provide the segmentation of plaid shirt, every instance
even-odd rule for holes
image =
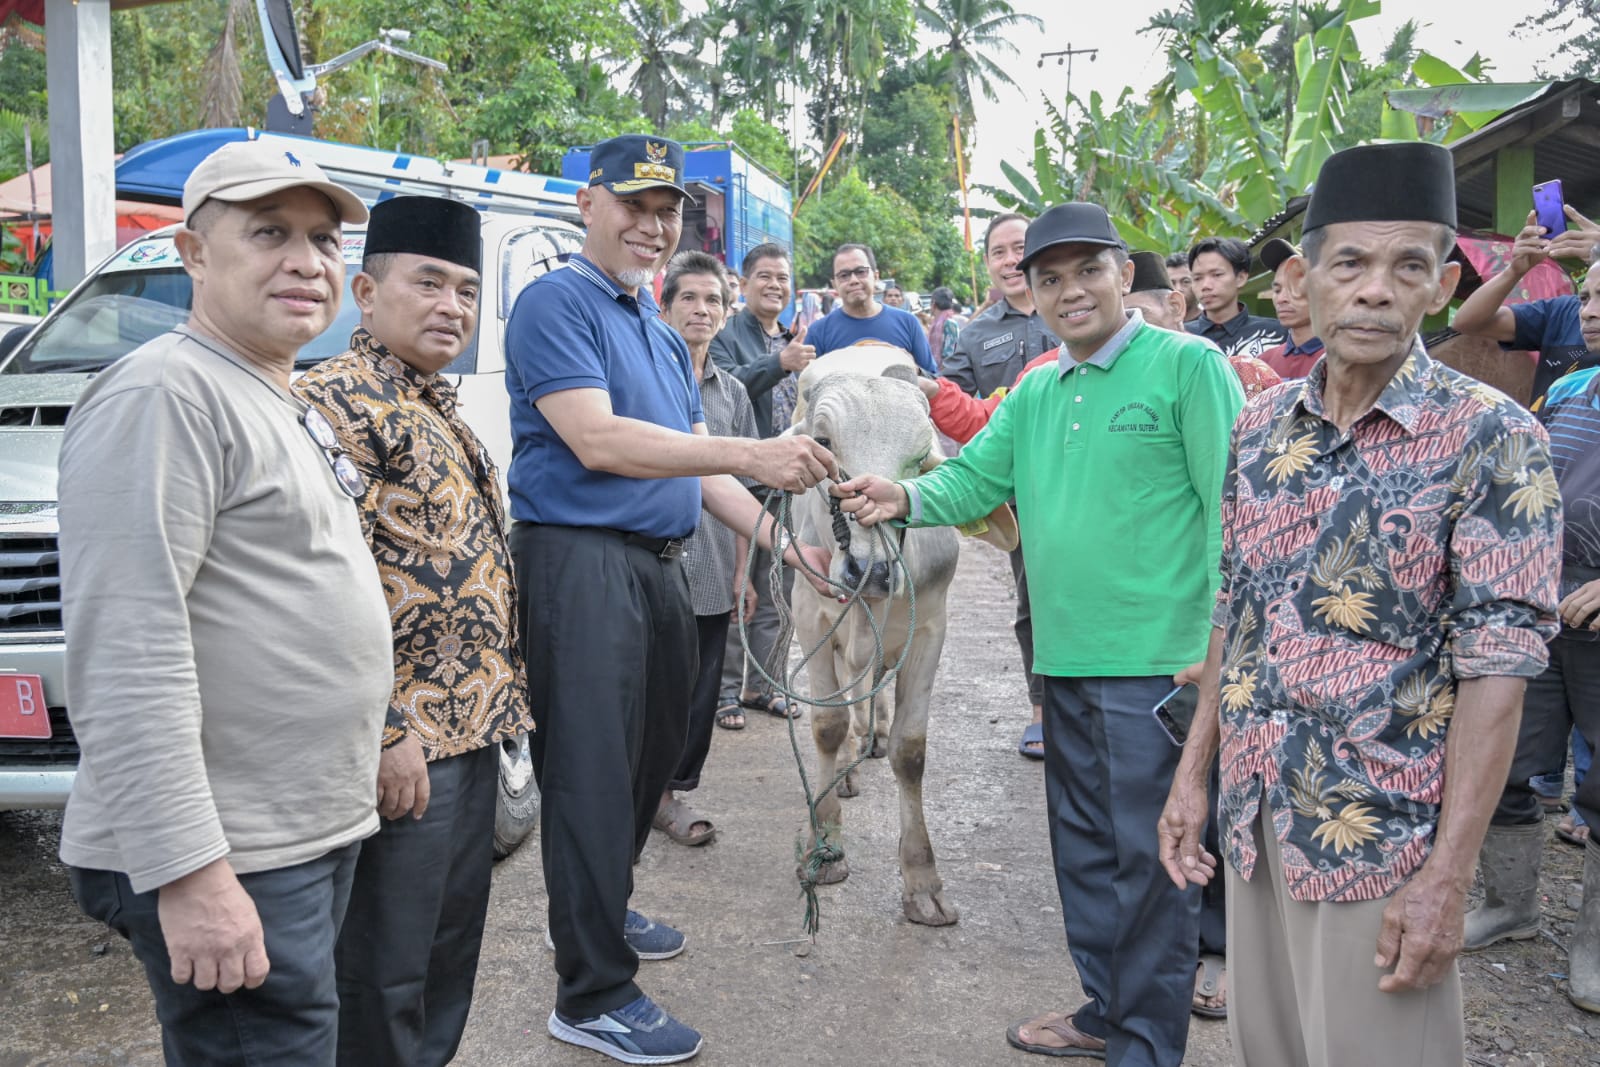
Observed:
[[[395,651],[395,681],[383,735],[385,749],[415,735],[429,761],[458,755],[502,741],[532,728],[521,651],[516,634],[515,597],[505,515],[495,466],[473,432],[457,417],[454,387],[439,375],[424,376],[392,354],[363,328],[355,330],[349,352],[320,363],[294,383],[297,394],[326,415],[367,480],[367,492],[359,502],[360,517],[389,602]]]
[[[686,542],[683,560],[695,615],[725,614],[733,610],[736,581],[734,532],[703,510],[699,526]],[[714,436],[757,438],[755,418],[746,388],[732,375],[718,369],[708,356],[705,361],[700,384],[701,398],[708,432]],[[748,530],[739,532],[748,537]]]
[[[1442,797],[1445,746],[1458,680],[1486,676],[1536,677],[1547,663],[1546,641],[1556,633],[1556,582],[1561,540],[1560,498],[1542,426],[1505,396],[1429,359],[1419,343],[1368,413],[1343,434],[1324,417],[1325,360],[1307,378],[1277,387],[1248,402],[1238,418],[1222,503],[1222,581],[1212,621],[1226,631],[1222,672],[1221,820],[1229,862],[1248,879],[1256,866],[1251,830],[1264,801],[1280,846],[1291,897],[1300,901],[1376,900],[1395,891],[1429,855]]]

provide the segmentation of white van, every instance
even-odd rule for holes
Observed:
[[[67,412],[94,374],[136,347],[187,319],[191,296],[190,281],[182,267],[170,227],[123,247],[74,289],[0,365],[0,809],[62,807],[69,793],[79,753],[67,717],[71,697],[65,690],[57,538],[56,465]],[[477,336],[473,345],[442,372],[455,381],[461,412],[504,472],[511,457],[509,403],[504,386],[504,330],[521,288],[582,247],[582,231],[563,221],[486,212],[481,215],[485,266]],[[531,829],[537,801],[525,739],[504,747],[501,763],[501,800],[496,829],[497,852],[507,854]],[[360,314],[347,289],[335,323],[303,349],[298,365],[303,369],[345,350]],[[343,233],[348,278],[358,271],[365,239],[364,228]]]

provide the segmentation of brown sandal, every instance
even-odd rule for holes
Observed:
[[[652,821],[652,825],[666,834],[675,842],[690,847],[705,845],[716,837],[716,828],[710,819],[698,814],[679,798],[676,797],[660,806]],[[697,824],[705,828],[695,830]]]
[[[1013,1024],[1007,1031],[1007,1040],[1014,1047],[1026,1052],[1055,1057],[1084,1057],[1104,1060],[1106,1055],[1106,1041],[1081,1032],[1074,1026],[1071,1013],[1049,1012],[1038,1017]],[[1060,1043],[1043,1043],[1047,1035]]]

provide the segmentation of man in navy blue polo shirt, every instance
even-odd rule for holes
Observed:
[[[593,147],[589,186],[576,194],[587,232],[582,254],[534,282],[519,296],[507,327],[507,386],[511,399],[514,451],[509,473],[513,554],[532,709],[539,728],[530,740],[541,793],[541,846],[559,990],[547,1027],[553,1036],[630,1063],[675,1063],[699,1052],[701,1036],[657,1007],[633,982],[639,959],[665,959],[683,951],[683,935],[627,909],[633,866],[684,746],[698,652],[693,611],[680,557],[683,539],[695,530],[701,507],[737,531],[751,531],[762,517],[757,542],[772,548],[772,523],[734,474],[800,492],[837,473],[831,453],[804,435],[756,440],[708,437],[692,362],[684,341],[662,321],[648,285],[676,248],[682,227],[683,148],[663,138],[629,135]],[[819,548],[778,545],[788,562],[826,571],[828,558]]]
[[[1561,234],[1549,239],[1531,211],[1524,226],[1515,239],[1508,264],[1463,301],[1450,325],[1461,334],[1485,337],[1499,342],[1507,350],[1539,352],[1531,394],[1536,407],[1555,380],[1570,372],[1600,364],[1600,354],[1591,351],[1581,332],[1578,296],[1568,295],[1510,305],[1504,303],[1527,273],[1549,258],[1590,261],[1600,247],[1600,228],[1569,205],[1564,209],[1571,225]]]
[[[878,341],[904,349],[912,355],[917,365],[931,375],[936,372],[926,334],[916,316],[898,307],[885,305],[876,298],[877,269],[874,255],[869,247],[859,244],[845,244],[838,247],[833,260],[833,282],[840,295],[840,305],[809,329],[807,339],[819,357],[862,341]]]

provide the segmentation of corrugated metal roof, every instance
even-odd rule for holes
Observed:
[[[1600,215],[1600,85],[1582,78],[1554,84],[1542,97],[1513,109],[1472,134],[1448,146],[1457,160],[1458,221],[1462,229],[1491,230],[1495,212],[1495,153],[1506,147],[1533,147],[1536,181],[1562,179],[1566,201],[1588,216]],[[1309,198],[1302,196],[1291,199],[1283,211],[1266,221],[1248,240],[1253,251],[1272,236],[1298,240],[1299,220]]]

